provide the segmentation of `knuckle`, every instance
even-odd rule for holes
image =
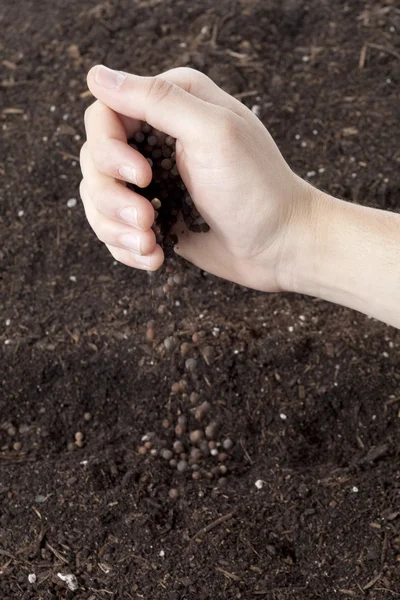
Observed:
[[[148,97],[152,99],[153,101],[158,103],[164,101],[174,90],[175,87],[170,81],[156,77],[151,79],[148,95]]]

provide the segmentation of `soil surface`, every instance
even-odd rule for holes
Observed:
[[[288,600],[345,599],[391,600],[400,597],[399,332],[355,312],[307,297],[261,294],[221,281],[184,264],[179,267],[180,277],[161,292],[169,273],[150,276],[115,263],[87,225],[78,194],[80,175],[78,156],[84,138],[83,111],[92,101],[85,84],[85,72],[96,62],[146,75],[185,64],[202,70],[229,92],[258,110],[294,170],[317,185],[348,200],[389,209],[400,208],[400,102],[400,10],[397,0],[304,1],[99,0],[3,0],[0,9],[1,226],[0,599],[167,600],[245,599]],[[210,420],[216,424],[209,440],[194,470],[192,450]],[[167,453],[181,439],[188,469],[179,472]],[[196,406],[208,401],[206,420],[196,420]]]

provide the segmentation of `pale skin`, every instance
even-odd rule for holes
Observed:
[[[297,176],[289,167],[266,128],[250,110],[222,90],[203,74],[187,68],[174,69],[154,77],[141,77],[96,66],[88,73],[88,86],[97,100],[85,113],[87,140],[81,151],[82,182],[80,190],[88,221],[100,240],[105,243],[116,260],[130,267],[156,271],[164,261],[163,251],[157,244],[151,227],[154,219],[154,210],[148,200],[127,188],[124,182],[129,181],[144,189],[151,181],[151,168],[143,156],[128,146],[127,141],[144,121],[177,139],[177,164],[181,175],[199,211],[211,228],[210,233],[202,234],[179,230],[177,253],[204,270],[242,285],[267,292],[289,291],[310,295],[355,309],[400,328],[400,215],[347,203],[318,190]]]

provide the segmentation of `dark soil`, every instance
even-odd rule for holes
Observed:
[[[83,111],[93,101],[86,92],[85,73],[96,62],[146,75],[183,64],[201,69],[259,113],[295,171],[331,192],[353,201],[389,209],[400,208],[399,144],[400,10],[397,0],[304,1],[118,0],[112,1],[3,0],[0,7],[1,239],[0,556],[0,599],[165,599],[170,600],[235,599],[300,600],[344,598],[383,600],[400,597],[399,334],[393,329],[348,310],[309,298],[289,295],[263,295],[214,278],[188,266],[179,268],[185,282],[172,283],[169,293],[158,294],[169,274],[149,276],[115,263],[88,227],[78,196],[80,147],[84,138]],[[211,402],[208,418],[219,423],[214,442],[230,438],[234,444],[225,457],[203,457],[198,480],[150,452],[172,447],[178,416],[186,416],[190,428],[204,428],[191,413],[203,401]],[[170,336],[177,341],[168,352],[163,340]],[[66,205],[72,197],[79,200],[76,207]],[[148,440],[154,447],[137,450]]]

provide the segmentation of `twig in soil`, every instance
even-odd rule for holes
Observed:
[[[252,91],[248,91],[235,94],[234,95],[235,98],[241,100],[248,97],[255,96],[260,94],[260,91],[258,90],[250,90]]]
[[[219,567],[216,567],[216,571],[221,573],[226,577],[235,581],[241,581],[241,578],[238,576],[223,569]]]
[[[195,539],[200,537],[200,536],[210,532],[210,531],[224,523],[229,520],[235,515],[235,511],[233,511],[221,517],[220,517],[208,525],[199,530],[190,540],[191,541],[195,540]]]
[[[362,590],[367,590],[371,588],[379,581],[382,576],[382,571],[379,573],[374,577],[364,586],[363,586]]]
[[[66,564],[69,564],[69,562],[59,551],[54,548],[47,542],[46,543],[46,547],[60,560]]]
[[[399,596],[400,598],[400,593],[396,592],[393,590],[386,588],[376,587],[375,590],[378,591],[385,591],[390,593],[396,596]]]

